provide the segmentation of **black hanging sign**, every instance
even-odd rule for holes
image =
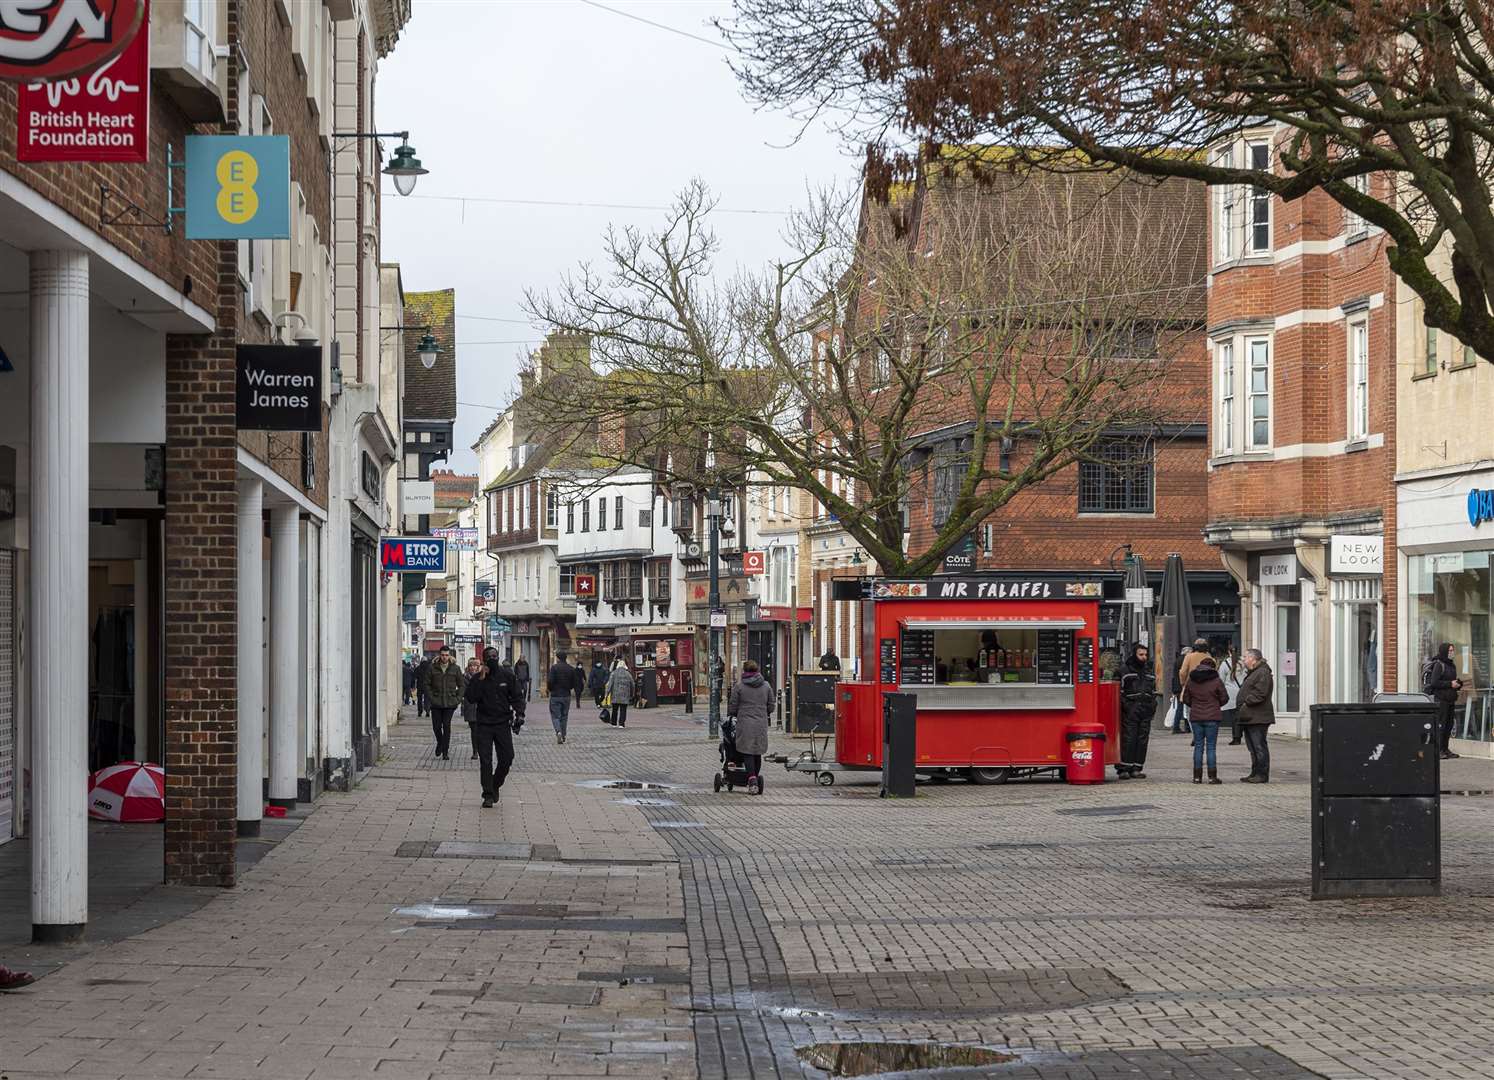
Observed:
[[[237,383],[236,396],[237,426],[243,430],[292,431],[320,431],[322,398],[321,379],[322,360],[320,346],[238,345],[236,352]]]

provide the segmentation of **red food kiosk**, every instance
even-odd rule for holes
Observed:
[[[694,664],[695,631],[693,625],[632,626],[619,632],[628,635],[621,654],[637,679],[645,671],[654,671],[657,682],[657,695],[660,702],[684,702],[689,689],[688,675]]]
[[[1094,581],[938,577],[924,580],[860,579],[837,584],[860,602],[862,669],[873,681],[841,682],[836,693],[836,759],[842,769],[880,769],[882,762],[882,694],[893,691],[917,694],[916,765],[919,771],[954,770],[977,782],[1000,783],[1018,771],[1065,768],[1074,727],[1104,732],[1103,760],[1091,774],[1119,761],[1119,704],[1117,684],[1098,681],[1097,646],[1102,583]],[[1092,744],[1085,741],[1078,757],[1084,758]]]

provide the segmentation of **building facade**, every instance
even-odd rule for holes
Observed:
[[[340,275],[369,273],[366,257],[341,265],[333,252],[343,209],[333,195],[339,108],[354,96],[357,120],[371,120],[374,70],[408,16],[408,4],[233,2],[223,5],[157,4],[151,12],[147,163],[19,163],[16,84],[0,83],[0,269],[10,312],[0,325],[0,653],[0,838],[29,833],[33,847],[33,925],[38,940],[76,938],[87,922],[86,773],[127,758],[163,763],[168,778],[164,878],[179,884],[233,885],[236,837],[257,832],[265,801],[293,805],[321,787],[323,761],[337,731],[329,703],[330,630],[345,594],[328,572],[340,471],[355,451],[336,414],[340,392],[331,368],[340,346],[345,363],[378,360],[358,336],[344,341],[337,295]],[[290,150],[289,239],[187,240],[167,181],[191,134],[285,135]],[[240,430],[233,407],[239,346],[295,343],[323,350],[317,429],[291,432]],[[377,260],[377,190],[361,224]],[[345,80],[343,61],[350,51],[364,56]],[[371,146],[366,167],[377,173],[377,148]]]
[[[1212,369],[1207,541],[1217,549],[1240,589],[1245,644],[1262,649],[1275,674],[1278,729],[1306,736],[1308,709],[1316,702],[1369,700],[1377,690],[1396,688],[1398,675],[1395,532],[1396,400],[1399,325],[1396,284],[1385,257],[1385,237],[1318,192],[1287,204],[1256,191],[1219,187],[1210,190],[1208,332]],[[1264,127],[1211,150],[1215,158],[1264,165],[1276,160],[1275,132]],[[1377,560],[1350,553],[1379,551]]]
[[[1396,523],[1395,559],[1398,684],[1386,688],[1419,691],[1421,668],[1443,642],[1453,645],[1453,659],[1465,684],[1454,714],[1454,747],[1460,753],[1494,757],[1494,599],[1494,445],[1488,436],[1488,418],[1494,415],[1494,365],[1421,322],[1419,300],[1397,282],[1397,308],[1407,314],[1397,327],[1396,406]],[[1438,269],[1448,273],[1444,252]]]

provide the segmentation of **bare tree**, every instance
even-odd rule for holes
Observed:
[[[934,170],[932,181],[904,191],[888,206],[820,200],[787,230],[791,255],[762,275],[715,279],[710,196],[698,182],[683,192],[662,229],[608,231],[603,267],[583,266],[552,292],[529,296],[530,313],[555,330],[590,335],[593,360],[587,372],[534,383],[532,405],[555,429],[585,433],[614,464],[646,466],[665,483],[736,486],[750,481],[798,488],[812,495],[888,574],[924,575],[979,524],[1020,492],[1089,457],[1100,440],[1127,433],[1145,441],[1161,418],[1197,391],[1170,378],[1181,349],[1201,349],[1203,190],[1195,185],[1146,185],[1105,178],[1040,177],[996,187],[972,184],[953,170]],[[905,516],[919,497],[934,503],[934,535],[914,553],[905,543]]]
[[[1006,161],[1062,169],[1105,167],[1224,185],[1247,185],[1292,200],[1321,189],[1356,219],[1383,230],[1391,269],[1423,300],[1425,324],[1447,331],[1494,363],[1494,198],[1494,67],[1489,56],[1494,7],[1488,0],[1370,0],[1306,4],[1288,0],[751,0],[737,0],[737,16],[722,27],[743,55],[737,69],[752,99],[838,119],[851,141],[868,146],[868,183],[875,191],[915,173],[928,148],[998,143],[1014,149]],[[1266,159],[1178,151],[1210,150],[1263,125],[1276,125],[1283,134]]]

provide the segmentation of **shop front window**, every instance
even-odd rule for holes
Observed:
[[[1300,586],[1275,587],[1275,608],[1276,654],[1273,666],[1275,678],[1275,710],[1286,713],[1300,712],[1301,659]]]
[[[1408,560],[1408,590],[1410,605],[1409,684],[1419,690],[1421,668],[1445,641],[1453,646],[1452,659],[1465,686],[1454,711],[1454,737],[1494,742],[1494,690],[1490,690],[1494,669],[1494,654],[1491,650],[1491,610],[1494,606],[1494,579],[1488,550],[1411,556]]]
[[[1334,669],[1334,701],[1345,703],[1369,703],[1380,688],[1380,578],[1339,578],[1332,582],[1335,656]]]

